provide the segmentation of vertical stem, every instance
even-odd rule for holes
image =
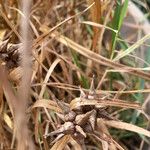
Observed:
[[[22,39],[21,56],[21,66],[23,70],[23,75],[21,81],[20,86],[18,90],[18,106],[16,110],[15,111],[15,127],[17,142],[17,150],[35,150],[34,145],[30,135],[29,136],[29,131],[27,125],[27,119],[26,112],[28,104],[30,92],[30,86],[32,71],[32,53],[31,49],[32,43],[32,39],[30,31],[29,24],[30,9],[32,2],[32,0],[27,0],[29,1],[23,0],[21,0],[21,6],[23,15],[21,17],[21,22],[20,26]]]

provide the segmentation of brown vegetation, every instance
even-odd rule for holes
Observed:
[[[71,149],[75,150],[86,149],[90,150],[93,149],[113,150],[122,149],[143,149],[143,143],[149,144],[150,132],[145,128],[148,128],[149,116],[146,108],[149,100],[145,100],[150,91],[149,86],[150,75],[149,71],[149,59],[135,55],[135,49],[150,46],[146,42],[150,36],[149,34],[133,42],[132,39],[136,39],[137,34],[133,33],[124,39],[122,38],[121,29],[125,17],[130,15],[127,12],[128,0],[123,1],[99,0],[85,0],[81,1],[69,0],[32,0],[19,2],[15,0],[0,0],[0,7],[0,82],[0,149],[10,149],[25,150],[29,149],[54,150]],[[135,25],[127,27],[131,30],[134,28],[141,30],[141,26]],[[139,142],[135,146],[133,142]],[[145,1],[144,6],[148,7]]]

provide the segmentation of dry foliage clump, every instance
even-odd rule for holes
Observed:
[[[30,0],[26,1],[6,0],[1,0],[0,3],[0,122],[0,149],[35,150],[33,149],[48,150],[71,150],[95,150],[99,149],[108,150],[127,150],[142,149],[149,145],[150,131],[148,131],[149,123],[149,112],[147,109],[150,89],[149,88],[150,73],[149,72],[149,56],[140,56],[141,48],[150,46],[146,42],[150,36],[149,34],[139,37],[139,31],[142,36],[142,27],[139,25],[131,24],[127,19],[131,17],[128,11],[129,0],[118,0],[114,1],[108,0],[60,0]],[[123,34],[127,28],[130,34]],[[142,6],[148,7],[146,3],[141,2]],[[132,33],[134,28],[137,32]],[[140,52],[136,53],[135,48]],[[143,55],[149,53],[145,52]]]

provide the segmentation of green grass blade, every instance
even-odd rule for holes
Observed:
[[[113,29],[119,31],[116,33],[113,32],[112,35],[112,47],[111,60],[114,56],[114,52],[116,45],[117,37],[119,32],[125,16],[127,11],[128,4],[128,0],[125,0],[124,4],[122,5],[121,6],[121,1],[119,0],[117,2],[117,4],[114,15],[113,20],[112,27]]]
[[[120,30],[122,24],[126,14],[128,6],[128,0],[125,0],[124,4],[123,4],[121,12],[118,26],[118,30]]]
[[[135,43],[127,49],[119,54],[118,53],[117,57],[114,58],[113,61],[116,61],[131,53],[132,52],[142,44],[147,40],[150,38],[150,34],[149,34],[145,36],[141,39]]]

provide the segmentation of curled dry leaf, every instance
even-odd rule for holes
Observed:
[[[34,108],[43,107],[47,108],[51,110],[55,110],[54,111],[59,113],[63,111],[57,106],[56,102],[52,101],[53,100],[42,99],[40,100],[38,100],[33,104],[32,109]]]
[[[90,101],[86,99],[83,99],[82,97],[82,99],[78,97],[71,101],[70,106],[70,107],[72,110],[77,108],[81,106],[91,105],[92,107],[92,105],[97,107],[112,106],[116,107],[129,108],[140,110],[142,110],[142,108],[139,103],[134,103],[121,100],[111,100],[113,101],[109,100],[105,99],[107,100],[100,99],[96,100],[90,100]]]

